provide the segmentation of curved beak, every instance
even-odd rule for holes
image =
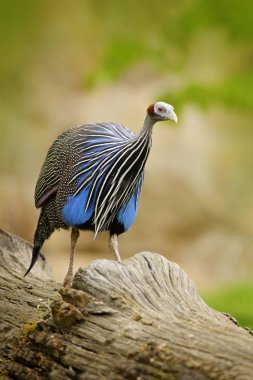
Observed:
[[[176,114],[172,109],[168,114],[168,120],[170,120],[176,123],[177,123],[178,119]]]

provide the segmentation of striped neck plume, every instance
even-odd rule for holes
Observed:
[[[127,144],[122,148],[118,152],[115,156],[115,160],[113,164],[102,182],[96,199],[94,220],[95,228],[95,235],[108,227],[120,209],[127,205],[132,195],[136,190],[138,194],[140,194],[143,178],[143,172],[150,150],[152,142],[152,125],[155,123],[147,120],[140,134],[129,140]]]

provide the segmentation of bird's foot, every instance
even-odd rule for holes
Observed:
[[[69,289],[72,285],[73,275],[69,273],[68,272],[64,279],[63,283],[63,287],[68,287]]]
[[[121,259],[118,248],[118,243],[117,236],[118,235],[114,234],[110,236],[109,243],[109,247],[114,253],[118,262],[121,262]]]

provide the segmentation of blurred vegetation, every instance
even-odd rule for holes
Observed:
[[[253,300],[252,296],[253,292],[253,282],[248,282],[246,283],[242,283],[227,285],[214,291],[202,295],[202,296],[206,303],[211,307],[222,312],[228,313],[237,319],[239,323],[242,327],[247,327],[253,330]]]
[[[150,0],[135,2],[134,0],[124,1],[107,0],[102,3],[98,0],[68,1],[57,2],[48,0],[12,0],[0,2],[1,58],[1,93],[12,95],[21,87],[25,85],[25,73],[40,53],[53,55],[52,49],[62,49],[58,57],[61,61],[63,54],[70,54],[69,61],[74,60],[75,56],[71,57],[73,38],[77,39],[85,52],[86,59],[82,61],[83,71],[83,82],[86,88],[91,89],[102,82],[115,80],[137,62],[141,60],[148,60],[160,73],[172,70],[183,72],[188,61],[189,50],[195,36],[203,34],[207,30],[217,29],[225,33],[229,44],[244,44],[245,52],[238,51],[244,62],[232,72],[220,86],[210,86],[210,90],[193,85],[182,92],[180,103],[190,100],[206,104],[208,96],[235,104],[250,106],[252,97],[252,75],[250,71],[252,52],[250,48],[253,31],[252,24],[253,5],[251,1],[221,0],[182,0],[177,2],[164,0],[160,0],[155,4]],[[247,92],[247,100],[243,99],[242,94],[244,87]],[[217,53],[215,49],[210,48],[210,57]],[[206,100],[202,102],[202,94]]]
[[[3,178],[10,178],[12,188],[19,189],[18,197],[22,198],[22,190],[29,181],[33,183],[40,164],[39,152],[45,152],[48,146],[46,138],[55,127],[56,120],[60,129],[61,123],[75,120],[70,97],[63,103],[68,93],[89,96],[102,87],[118,83],[129,85],[124,75],[139,67],[131,85],[137,87],[150,80],[169,77],[168,84],[153,94],[154,100],[168,100],[183,116],[183,110],[190,104],[206,113],[210,108],[216,110],[219,118],[215,125],[219,125],[219,151],[216,157],[216,180],[219,196],[218,201],[236,225],[244,222],[248,233],[252,233],[252,214],[249,210],[253,207],[252,194],[253,129],[252,123],[253,87],[252,63],[253,59],[253,2],[249,0],[182,0],[178,1],[160,0],[130,0],[126,1],[106,0],[64,0],[59,2],[52,0],[0,0],[0,83],[0,100],[1,104],[0,123],[0,173]],[[205,297],[209,305],[232,314],[244,325],[253,326],[252,283],[222,289]],[[9,193],[9,202],[1,202],[16,219],[21,202],[12,198],[12,193],[4,182],[2,192]],[[19,217],[23,225],[30,224],[23,218],[30,213],[25,212]],[[11,229],[18,233],[23,230],[16,223]],[[23,202],[25,210],[28,203]]]
[[[204,109],[211,105],[223,105],[239,110],[243,109],[251,111],[253,106],[253,72],[251,71],[240,75],[235,75],[220,83],[213,85],[206,85],[192,84],[175,94],[171,91],[160,95],[159,98],[168,98],[178,111],[188,102],[191,102],[197,104]]]
[[[253,4],[249,1],[240,2],[225,0],[221,1],[215,0],[210,2],[203,0],[185,0],[177,2],[159,1],[155,4],[151,1],[145,1],[145,7],[140,1],[137,5],[133,0],[123,4],[119,2],[115,10],[115,1],[105,1],[106,6],[104,19],[112,23],[111,28],[105,30],[111,37],[106,45],[100,61],[94,71],[86,74],[85,81],[86,87],[90,89],[101,82],[115,80],[139,60],[148,60],[160,73],[170,70],[183,72],[188,61],[189,50],[193,37],[211,28],[217,28],[225,32],[230,43],[241,43],[250,44],[253,32],[252,24]],[[188,87],[183,91],[175,96],[170,92],[164,96],[174,100],[177,106],[184,104],[190,100],[200,104],[205,105],[216,100],[232,106],[234,105],[250,107],[252,105],[253,91],[250,61],[252,54],[252,49],[250,55],[246,59],[243,66],[231,73],[226,80],[218,85],[202,86],[193,85]],[[213,49],[209,51],[210,56],[220,53]],[[116,34],[110,32],[116,30]],[[122,9],[120,13],[118,6]],[[108,20],[107,15],[111,15]]]

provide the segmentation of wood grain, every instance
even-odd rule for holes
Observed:
[[[24,279],[22,275],[31,257],[31,248],[29,244],[12,235],[0,232],[0,251],[3,264],[0,274],[0,316],[1,320],[0,339],[1,356],[0,369],[4,379],[89,379],[136,379],[141,380],[166,379],[229,379],[244,380],[253,378],[253,337],[251,332],[238,326],[232,318],[208,307],[198,294],[194,284],[180,267],[157,254],[148,252],[142,252],[121,263],[111,260],[96,260],[87,268],[80,268],[75,276],[72,288],[62,288],[50,279],[49,273],[45,269],[45,262],[41,259],[32,275]]]

